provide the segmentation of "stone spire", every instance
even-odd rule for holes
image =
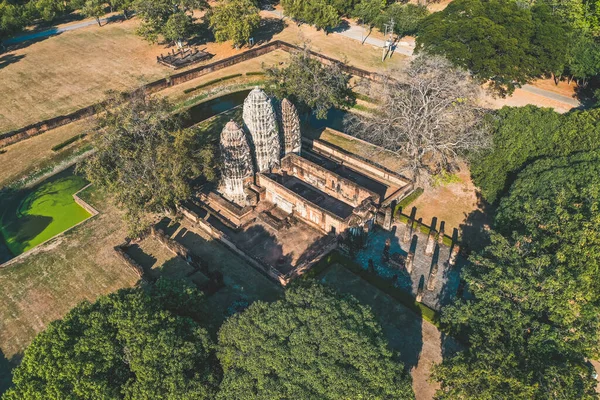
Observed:
[[[301,138],[300,121],[297,110],[293,103],[286,99],[281,102],[281,121],[280,121],[283,133],[284,149],[284,154],[294,153],[299,155],[301,151]]]
[[[240,205],[244,206],[246,196],[244,190],[244,180],[253,175],[254,171],[252,163],[250,148],[244,131],[236,122],[230,121],[225,126],[220,137],[220,143],[222,162],[222,176],[220,184],[220,190],[224,197]]]
[[[258,172],[265,171],[279,163],[280,159],[281,145],[279,139],[275,111],[269,98],[264,91],[259,88],[255,88],[249,94],[244,102],[243,109],[243,120],[250,134],[252,145],[254,149],[254,154],[256,166]]]

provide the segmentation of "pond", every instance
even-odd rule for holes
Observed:
[[[0,261],[5,261],[30,249],[90,217],[89,213],[75,202],[72,195],[88,184],[83,177],[74,174],[74,169],[70,168],[49,178],[29,189],[18,190],[11,192],[5,192],[0,199],[1,204],[0,227],[4,248],[0,250]]]

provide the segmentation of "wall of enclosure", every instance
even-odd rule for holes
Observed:
[[[230,57],[190,69],[147,84],[133,91],[146,91],[150,93],[154,93],[170,87],[175,86],[199,77],[266,54],[276,50],[282,50],[288,52],[299,51],[303,48],[281,41],[277,40],[267,44]],[[105,103],[100,103],[82,108],[71,113],[35,123],[0,135],[0,148],[39,134],[95,114],[96,110]],[[343,64],[339,61],[316,52],[310,51],[311,55],[325,64],[338,64],[347,73],[357,76],[375,80],[377,75],[369,71]]]

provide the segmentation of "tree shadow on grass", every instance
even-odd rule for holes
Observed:
[[[255,45],[261,45],[266,43],[272,40],[273,36],[283,31],[287,25],[285,21],[278,18],[266,18],[261,20],[260,27],[256,31],[256,33],[252,36],[254,37]]]
[[[12,371],[15,367],[20,357],[18,356],[13,357],[11,361],[8,360],[0,348],[0,396],[9,389],[12,384]]]
[[[1,69],[11,64],[15,63],[19,61],[25,57],[25,55],[6,54],[1,56],[0,57],[0,69]]]

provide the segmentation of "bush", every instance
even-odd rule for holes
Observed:
[[[253,72],[248,72],[244,75],[249,76],[262,76],[266,74],[264,71],[255,71]]]
[[[86,133],[82,133],[60,143],[52,147],[51,150],[56,152],[73,143],[83,138],[87,135]]]
[[[228,80],[242,76],[243,74],[239,73],[237,74],[229,75],[206,82],[200,85],[196,86],[192,88],[186,89],[183,91],[186,95],[187,94],[194,91],[223,81]]]

